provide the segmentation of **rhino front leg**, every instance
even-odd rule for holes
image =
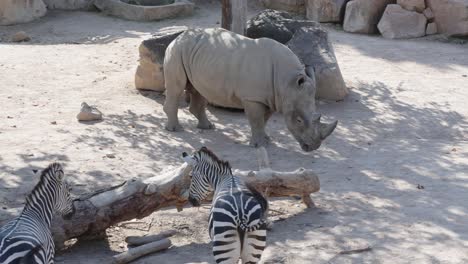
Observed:
[[[265,126],[266,122],[271,114],[270,110],[263,104],[255,102],[245,101],[243,103],[244,109],[250,124],[251,128],[251,136],[250,145],[254,147],[267,146],[270,140],[265,131]]]
[[[198,123],[197,128],[204,129],[214,129],[215,127],[208,119],[206,113],[207,100],[197,91],[193,88],[191,89],[190,90],[190,104],[189,111],[198,119]]]

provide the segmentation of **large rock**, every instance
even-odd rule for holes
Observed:
[[[105,14],[130,20],[143,21],[150,21],[159,20],[181,16],[187,16],[193,14],[194,4],[186,0],[152,0],[152,5],[144,5],[145,1],[149,2],[150,0],[99,0],[95,0],[94,5]],[[159,1],[160,5],[156,5]]]
[[[32,21],[45,15],[46,13],[46,7],[42,0],[0,0],[0,25],[12,25],[20,23],[24,23]]]
[[[349,0],[306,0],[306,17],[311,20],[321,22],[342,22],[344,17],[345,12],[346,4]]]
[[[425,2],[425,0],[397,0],[397,4],[404,8],[405,9],[411,11],[416,11],[422,13],[426,7]]]
[[[427,0],[427,4],[432,10],[434,14],[437,27],[439,33],[443,33],[449,36],[468,36],[468,0]]]
[[[164,81],[163,66],[165,52],[169,44],[186,29],[177,29],[175,30],[161,32],[152,38],[142,42],[139,48],[140,59],[135,76],[135,87],[138,89],[160,91],[165,91]]]
[[[264,37],[270,38],[275,40],[283,44],[287,43],[292,37],[295,31],[299,28],[304,26],[317,27],[321,27],[317,22],[304,20],[298,20],[292,19],[292,17],[289,13],[270,9],[268,9],[259,13],[247,21],[246,36],[254,39]]]
[[[274,39],[288,46],[299,58],[303,62],[305,66],[312,66],[315,71],[315,75],[317,82],[317,97],[332,100],[341,100],[347,95],[348,91],[346,87],[331,44],[328,39],[328,35],[326,31],[322,29],[318,23],[313,21],[295,20],[287,13],[271,10],[266,10],[261,12],[247,22],[247,37],[254,38],[258,38],[265,37]]]
[[[425,36],[426,28],[427,21],[426,17],[422,14],[414,11],[410,11],[403,9],[400,5],[392,4],[393,5],[388,5],[378,25],[378,28],[381,33],[383,37],[393,39],[413,38]]]
[[[316,96],[320,98],[332,100],[341,100],[348,94],[348,90],[346,86],[336,59],[333,48],[328,38],[328,33],[321,28],[303,27],[296,31],[292,38],[286,45],[299,57],[306,67],[312,67],[315,73],[315,77],[317,85],[317,92]]]
[[[94,0],[43,0],[45,4],[46,4],[48,9],[52,9],[71,10],[88,10],[92,9]]]
[[[261,1],[266,8],[281,10],[291,12],[302,13],[304,12],[305,0],[261,0]]]
[[[343,27],[345,31],[354,33],[358,33],[373,34],[378,32],[377,25],[385,9],[388,4],[393,4],[397,1],[393,0],[353,0],[347,3],[346,7],[344,23]]]

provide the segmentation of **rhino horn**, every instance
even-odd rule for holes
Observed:
[[[315,83],[315,70],[313,66],[306,66],[305,69],[306,75],[313,80],[314,80]]]
[[[322,140],[323,140],[327,137],[333,132],[336,127],[338,123],[338,121],[335,121],[335,122],[328,124],[324,123],[320,123],[320,135]]]

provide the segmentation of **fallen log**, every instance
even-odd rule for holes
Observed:
[[[134,260],[143,256],[163,250],[168,248],[172,245],[170,240],[167,238],[163,238],[163,239],[146,244],[143,245],[138,247],[128,249],[128,251],[121,253],[117,255],[113,256],[113,263],[118,264],[123,264],[128,263]]]
[[[133,247],[135,246],[139,246],[153,242],[161,240],[161,239],[170,237],[176,234],[176,230],[168,230],[160,233],[156,235],[138,236],[127,236],[125,240],[128,245]]]
[[[58,217],[54,219],[54,223],[52,227],[53,236],[57,246],[72,238],[88,239],[104,237],[107,228],[120,222],[137,218],[138,219],[145,217],[162,208],[174,206],[180,211],[187,201],[190,182],[189,174],[192,168],[185,163],[179,167],[145,180],[135,178],[124,182],[118,185],[83,196],[74,201],[76,212],[71,220],[64,220]],[[242,171],[236,170],[235,174],[241,176],[268,197],[286,197],[300,194],[304,203],[309,207],[314,206],[309,194],[319,191],[320,185],[318,177],[311,170],[302,168],[288,172],[276,171],[271,169],[268,160],[268,156],[264,148],[259,148],[258,153],[258,159],[261,169],[257,171]]]

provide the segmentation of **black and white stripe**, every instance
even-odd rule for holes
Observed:
[[[209,219],[209,230],[213,245],[213,252],[216,263],[231,264],[237,263],[240,258],[244,264],[253,264],[259,262],[262,253],[266,245],[266,213],[268,206],[266,199],[257,191],[237,177],[233,175],[229,163],[218,159],[207,147],[203,147],[191,156],[184,152],[183,156],[184,160],[193,166],[191,183],[189,193],[189,200],[193,206],[199,206],[204,199],[214,191],[212,206]]]
[[[70,196],[68,186],[64,180],[64,174],[62,166],[57,163],[52,163],[46,169],[42,171],[40,180],[31,193],[26,199],[26,204],[21,214],[0,229],[0,264],[26,264],[53,263],[55,250],[50,228],[52,218],[55,212],[60,213],[64,218],[68,218],[72,216],[74,212],[73,202]]]

